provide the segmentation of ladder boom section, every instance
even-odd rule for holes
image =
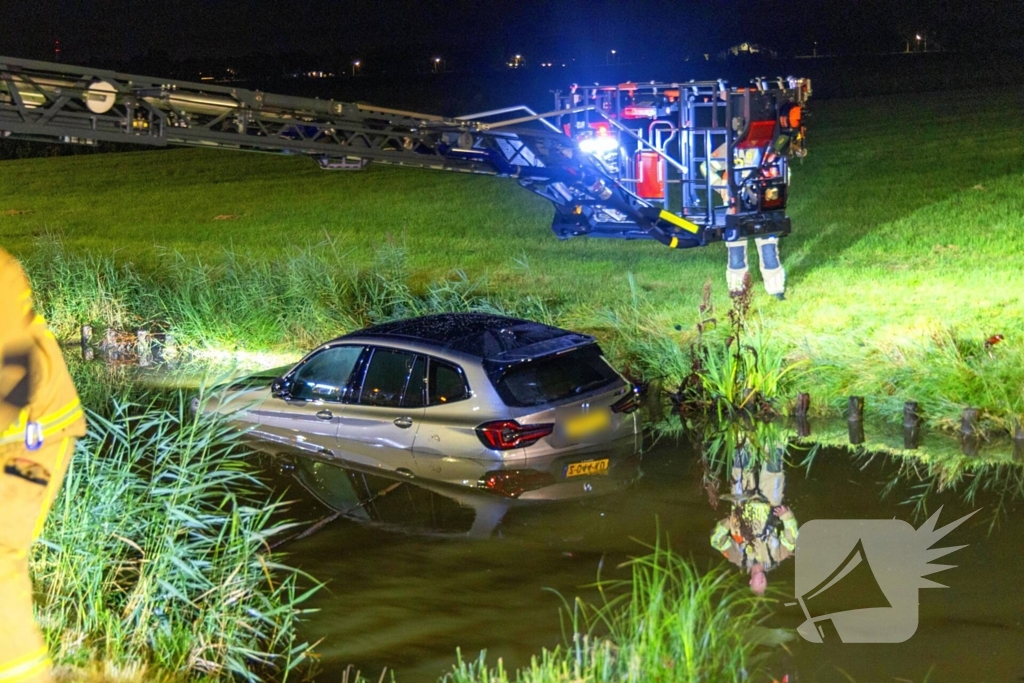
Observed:
[[[360,169],[370,162],[515,178],[521,186],[551,201],[556,208],[552,228],[560,238],[582,235],[658,240],[672,247],[699,246],[726,236],[715,208],[697,216],[698,197],[694,194],[693,161],[701,157],[693,151],[672,154],[668,142],[692,144],[692,134],[665,136],[666,131],[686,129],[679,107],[665,113],[667,126],[636,127],[612,109],[607,90],[597,86],[568,97],[556,95],[555,110],[541,115],[521,106],[455,118],[390,109],[366,104],[281,95],[214,84],[162,79],[37,61],[0,57],[0,137],[89,145],[112,142],[155,146],[189,146],[310,156],[326,169]],[[655,197],[631,169],[642,154],[653,154],[671,165],[690,201],[675,201],[666,193]],[[726,176],[705,188],[726,198],[729,192],[740,195],[742,178],[733,176],[732,155],[728,155]],[[614,155],[607,144],[596,150],[587,147],[600,120],[613,124]],[[731,219],[742,233],[763,231],[767,222],[752,230]],[[725,142],[730,150],[740,142],[735,134]],[[614,96],[620,110],[624,91],[618,88]]]
[[[0,57],[0,128],[5,136],[82,144],[117,142],[156,146],[187,145],[291,154],[303,154],[322,159],[326,166],[348,158],[499,175],[505,169],[481,155],[457,154],[460,134],[475,131],[474,123],[353,103],[279,95],[212,84],[159,79],[49,63]]]

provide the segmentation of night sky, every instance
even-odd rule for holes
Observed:
[[[37,0],[0,3],[0,54],[51,59],[54,40],[60,38],[63,62],[123,62],[153,52],[174,58],[231,58],[256,53],[269,54],[304,53],[342,56],[445,53],[454,66],[498,63],[517,52],[535,60],[572,57],[593,61],[615,47],[623,60],[667,59],[720,50],[742,41],[759,42],[787,55],[810,53],[816,40],[821,53],[896,52],[916,33],[925,32],[934,47],[965,51],[1010,51],[1024,48],[1022,0],[845,0],[673,2],[666,0],[637,0],[630,2],[570,0],[520,0],[516,2],[476,2],[469,0],[306,0],[299,2],[201,0]]]

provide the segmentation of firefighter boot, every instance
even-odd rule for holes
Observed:
[[[742,496],[750,492],[756,491],[756,481],[754,475],[754,469],[750,459],[750,453],[745,447],[737,448],[734,458],[732,469],[732,483],[731,494],[735,496]]]
[[[726,243],[728,254],[728,262],[726,276],[727,286],[731,297],[735,296],[743,291],[744,287],[744,280],[748,273],[747,252],[747,242],[745,239]]]
[[[756,238],[755,242],[758,248],[760,269],[767,293],[781,300],[784,299],[785,285],[785,272],[781,264],[778,247],[778,239],[775,235],[764,238]]]
[[[758,481],[758,490],[769,502],[773,508],[783,504],[785,492],[784,448],[776,448],[761,465]]]
[[[32,587],[29,572],[29,548],[42,529],[43,523],[64,476],[74,447],[74,438],[63,438],[32,452],[20,444],[1,450],[2,470],[0,474],[0,499],[3,503],[4,522],[0,527],[0,639],[0,683],[45,683],[51,680],[51,664],[45,643],[34,619]]]

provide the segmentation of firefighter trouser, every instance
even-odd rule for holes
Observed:
[[[754,238],[758,251],[760,269],[767,293],[773,295],[783,294],[785,290],[785,272],[781,264],[778,248],[778,238],[774,236],[763,238]],[[727,284],[730,293],[736,294],[744,289],[744,280],[748,273],[747,248],[747,240],[739,240],[725,243],[728,251]]]
[[[784,464],[781,451],[774,452],[768,460],[762,462],[756,473],[749,452],[745,448],[738,450],[734,458],[732,470],[732,484],[731,493],[735,496],[761,494],[773,508],[782,505],[785,493],[785,479]]]
[[[3,518],[0,528],[0,683],[39,683],[50,680],[50,660],[42,635],[33,617],[32,586],[29,573],[29,548],[42,530],[43,524],[64,477],[74,448],[75,438],[55,438],[33,452],[20,445],[0,451],[3,467],[0,477],[0,508]]]

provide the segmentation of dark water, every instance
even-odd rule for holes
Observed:
[[[586,586],[598,578],[622,578],[628,573],[617,565],[662,535],[674,549],[703,567],[725,562],[708,542],[717,520],[727,516],[730,502],[720,499],[718,511],[711,507],[694,449],[684,441],[662,440],[643,456],[637,480],[610,493],[592,492],[569,502],[511,506],[496,505],[493,498],[451,497],[405,484],[366,502],[390,482],[355,474],[315,473],[310,482],[339,509],[361,504],[356,513],[363,519],[339,518],[313,535],[289,545],[290,561],[329,584],[311,603],[320,611],[305,622],[304,636],[320,643],[323,669],[318,681],[338,680],[349,663],[375,678],[384,666],[395,669],[398,681],[432,681],[451,668],[457,647],[469,658],[486,648],[492,661],[501,656],[507,665],[521,665],[541,649],[562,643],[558,595],[596,599],[595,590]],[[929,513],[944,504],[940,526],[974,509],[983,509],[938,545],[970,545],[939,561],[957,567],[930,577],[950,588],[919,590],[920,620],[916,634],[904,643],[816,645],[797,639],[776,654],[772,673],[798,681],[1020,681],[1024,675],[1024,593],[1021,584],[1024,527],[1019,520],[1020,506],[981,497],[969,506],[957,492],[947,492],[930,497]],[[881,489],[897,475],[898,463],[882,458],[855,461],[847,450],[819,450],[809,471],[791,465],[785,469],[785,501],[801,524],[814,519],[902,519],[917,527],[926,519],[900,503],[915,491],[916,480],[901,480],[883,500]],[[770,587],[779,592],[780,604],[773,625],[794,629],[804,619],[798,607],[786,608],[780,603],[793,600],[795,559],[791,557],[768,574]],[[330,512],[305,491],[300,510],[310,518]]]

